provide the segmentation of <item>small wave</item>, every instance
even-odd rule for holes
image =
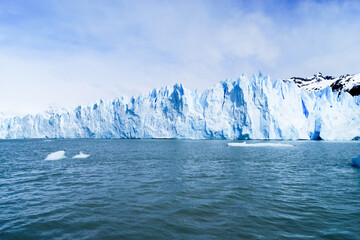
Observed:
[[[45,142],[52,142],[52,140],[42,140]]]
[[[64,159],[66,158],[65,153],[65,151],[61,150],[63,151],[60,151],[54,152],[48,155],[47,156],[45,159],[46,160],[59,160]]]
[[[292,147],[294,146],[290,144],[274,143],[249,143],[243,142],[241,143],[228,143],[228,146],[245,147]]]
[[[80,153],[72,157],[74,159],[84,159],[90,157],[90,154],[85,154],[81,152]]]
[[[360,168],[360,156],[357,157],[352,159],[352,166]]]

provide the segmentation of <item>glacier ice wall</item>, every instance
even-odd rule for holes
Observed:
[[[345,92],[332,92],[330,86],[322,90],[309,93],[293,84],[271,79],[260,74],[249,79],[244,75],[235,81],[226,80],[200,93],[186,89],[180,84],[151,91],[149,95],[130,98],[121,98],[108,102],[101,101],[91,106],[84,107],[80,106],[70,111],[44,113],[22,117],[0,118],[0,139],[29,138],[177,138],[200,139],[314,139],[337,140],[351,140],[360,136],[360,101],[358,96],[353,97]]]

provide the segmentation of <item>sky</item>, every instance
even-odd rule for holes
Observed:
[[[235,79],[244,73],[250,77],[260,71],[274,79],[283,79],[295,76],[308,77],[318,72],[335,76],[360,73],[360,1],[273,1],[269,0],[241,1],[221,0],[215,1],[171,1],[69,0],[1,0],[0,5],[0,112],[7,114],[34,113],[46,110],[49,106],[55,108],[63,107],[70,108],[80,105],[91,105],[100,99],[109,100],[125,95],[129,96],[148,93],[154,88],[181,83],[187,88],[203,90],[225,79]]]

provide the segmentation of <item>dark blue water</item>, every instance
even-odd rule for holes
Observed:
[[[265,147],[228,147],[226,141],[144,140],[56,140],[49,142],[42,140],[11,140],[0,142],[0,239],[360,239],[360,170],[350,166],[351,158],[360,154],[360,148],[356,142],[285,142],[295,146],[287,148]],[[67,159],[56,161],[43,161],[48,153],[65,149],[67,156],[71,157],[81,151],[92,155],[87,159]]]

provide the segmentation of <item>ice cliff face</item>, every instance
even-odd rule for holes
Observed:
[[[71,111],[53,112],[22,117],[0,118],[0,138],[171,138],[208,139],[305,139],[350,140],[360,136],[360,97],[351,95],[345,91],[341,94],[334,92],[329,86],[321,90],[309,92],[300,88],[292,81],[288,82],[273,80],[260,74],[249,79],[244,75],[235,81],[224,81],[206,90],[201,94],[196,91],[189,90],[178,84],[153,91],[147,96],[141,96],[129,99],[125,98],[116,99],[111,102],[100,101],[92,106],[84,107],[80,106]]]

